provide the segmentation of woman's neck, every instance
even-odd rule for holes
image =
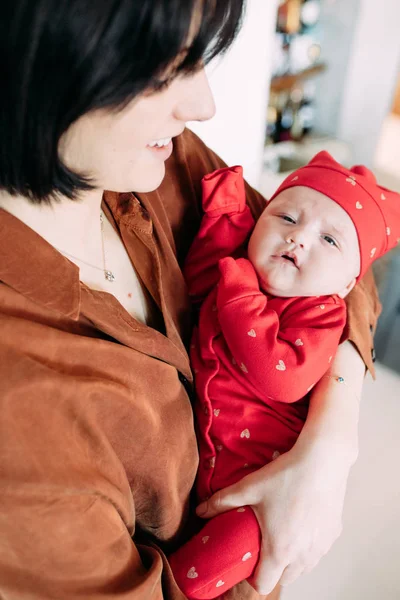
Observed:
[[[57,249],[69,254],[96,264],[101,260],[101,242],[100,211],[103,192],[99,190],[94,190],[82,193],[79,200],[73,201],[67,198],[63,198],[58,202],[53,201],[52,205],[42,204],[33,204],[23,197],[10,195],[6,192],[0,190],[0,207],[12,214],[41,236]]]

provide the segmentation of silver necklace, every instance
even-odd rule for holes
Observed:
[[[113,272],[106,267],[106,257],[104,239],[104,218],[101,210],[100,215],[101,241],[102,245],[103,267],[102,268],[87,262],[82,259],[64,251],[60,249],[56,248],[59,252],[68,257],[76,260],[94,269],[102,271],[106,280],[110,282],[115,281],[115,276]]]

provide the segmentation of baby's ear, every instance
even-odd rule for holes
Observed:
[[[341,291],[337,294],[340,298],[344,299],[350,292],[354,287],[356,283],[356,278],[353,278],[351,282]]]

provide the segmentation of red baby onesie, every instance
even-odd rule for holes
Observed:
[[[257,274],[245,254],[246,242],[254,227],[254,221],[247,206],[241,167],[216,171],[203,179],[203,207],[205,212],[199,232],[187,257],[185,273],[191,296],[195,302],[201,302],[198,327],[194,331],[191,348],[191,357],[197,393],[196,413],[200,459],[197,483],[198,500],[202,501],[218,490],[232,484],[290,449],[296,441],[306,418],[308,407],[307,393],[326,371],[339,343],[346,320],[345,302],[337,296],[283,298],[273,297],[260,290]],[[243,507],[212,518],[197,535],[169,558],[177,582],[188,598],[209,599],[214,598],[253,573],[259,554],[261,530],[251,507]]]

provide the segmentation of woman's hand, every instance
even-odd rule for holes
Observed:
[[[310,571],[328,551],[342,531],[342,513],[348,475],[357,453],[358,396],[361,390],[364,368],[360,358],[350,343],[342,345],[331,371],[332,376],[324,377],[316,388],[311,398],[308,418],[301,434],[293,448],[270,463],[231,486],[217,492],[209,500],[198,507],[199,516],[209,518],[236,507],[247,505],[252,507],[258,519],[262,535],[262,546],[258,565],[252,583],[260,594],[269,594],[279,581],[284,585],[293,582],[299,575]],[[336,374],[345,376],[345,384],[337,383]]]
[[[238,483],[216,493],[207,503],[207,512],[200,515],[205,518],[210,518],[221,512],[245,505],[250,505],[256,514],[262,534],[262,545],[259,562],[252,583],[260,594],[269,594],[279,581],[283,585],[291,583],[301,574],[310,571],[328,550],[341,533],[343,504],[347,480],[348,470],[336,463],[335,456],[326,457],[315,448],[308,452],[296,444],[290,452],[282,455],[270,464],[247,476]]]

